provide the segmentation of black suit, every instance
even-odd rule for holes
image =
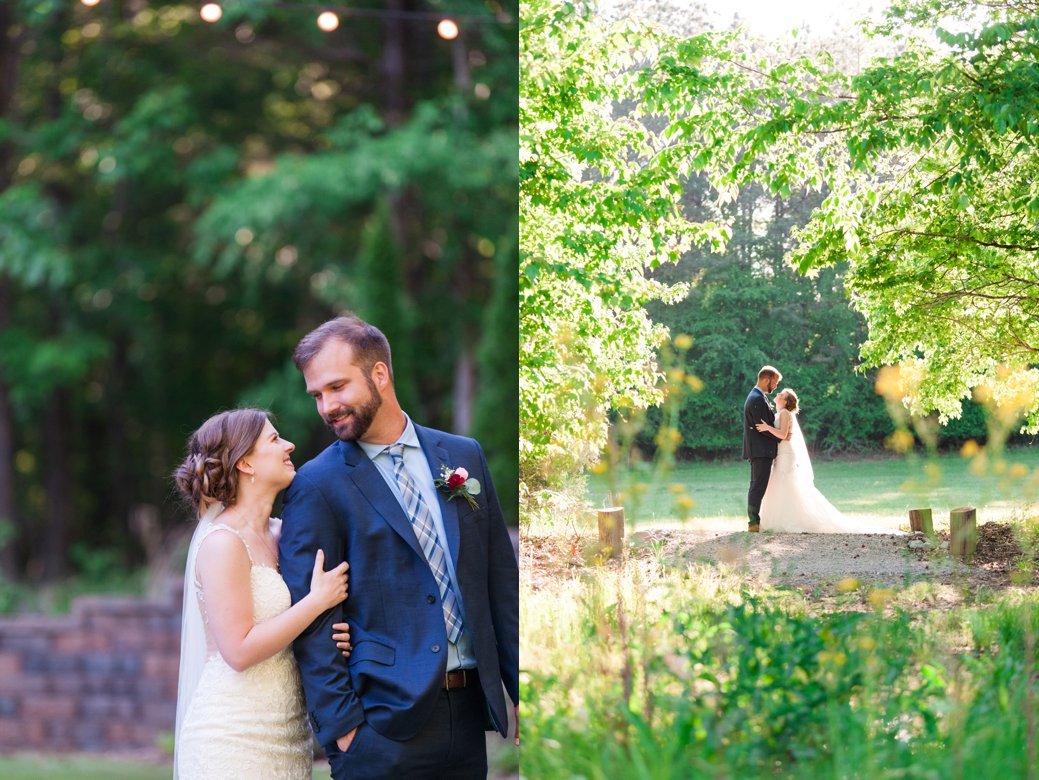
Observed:
[[[743,412],[743,458],[751,462],[751,480],[748,492],[748,515],[750,525],[760,525],[760,504],[768,484],[772,463],[777,454],[778,440],[769,433],[759,432],[755,427],[760,421],[775,426],[774,412],[764,392],[756,386],[748,393]]]

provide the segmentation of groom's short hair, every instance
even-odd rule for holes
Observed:
[[[376,363],[382,362],[388,367],[391,383],[393,376],[390,345],[384,334],[377,328],[352,314],[347,314],[325,322],[302,338],[295,349],[293,359],[298,370],[302,372],[324,346],[333,339],[343,341],[352,347],[354,355],[354,362],[369,374]]]
[[[758,378],[759,382],[762,378],[769,377],[776,377],[777,382],[782,380],[782,374],[774,367],[770,365],[766,365],[761,368],[758,373]]]

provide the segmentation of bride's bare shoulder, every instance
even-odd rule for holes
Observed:
[[[213,563],[244,560],[249,562],[249,552],[239,534],[229,527],[221,525],[215,527],[210,530],[200,544],[198,556],[199,564],[204,566]]]

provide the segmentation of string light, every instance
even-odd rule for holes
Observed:
[[[470,14],[455,14],[450,18],[445,18],[442,11],[389,10],[384,8],[341,6],[336,11],[328,10],[329,6],[338,7],[338,3],[330,3],[326,0],[324,3],[300,2],[270,2],[266,4],[268,8],[289,9],[296,8],[318,10],[323,4],[326,9],[317,16],[317,24],[322,31],[330,32],[339,28],[343,15],[360,18],[393,18],[407,20],[437,20],[437,32],[444,40],[453,40],[459,36],[459,21],[469,24],[487,24],[510,25],[515,24],[515,18],[500,8],[496,13]],[[201,18],[208,23],[215,23],[223,17],[223,10],[219,2],[206,2],[201,5],[199,13]],[[84,6],[94,7],[100,4],[101,0],[79,0]]]
[[[442,19],[437,26],[437,32],[444,40],[453,40],[458,37],[459,31],[457,24],[450,19]]]
[[[340,23],[339,17],[333,11],[325,11],[320,14],[317,19],[317,24],[320,29],[326,32],[330,32],[333,31],[339,27]]]
[[[207,3],[200,8],[200,15],[203,20],[210,23],[216,23],[222,16],[222,9],[218,3]]]

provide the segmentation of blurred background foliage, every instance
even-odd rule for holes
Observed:
[[[516,459],[517,67],[515,7],[492,0],[388,1],[380,16],[350,16],[331,34],[317,29],[314,9],[302,3],[228,2],[218,23],[203,23],[195,3],[146,0],[104,0],[94,7],[64,0],[18,0],[0,5],[0,573],[11,586],[129,569],[165,558],[192,523],[168,479],[191,432],[211,413],[244,403],[272,409],[300,464],[332,441],[289,358],[301,335],[348,308],[382,328],[391,341],[401,401],[415,420],[482,440],[507,517],[516,523]],[[453,41],[437,36],[437,10],[457,16],[460,33]]]

